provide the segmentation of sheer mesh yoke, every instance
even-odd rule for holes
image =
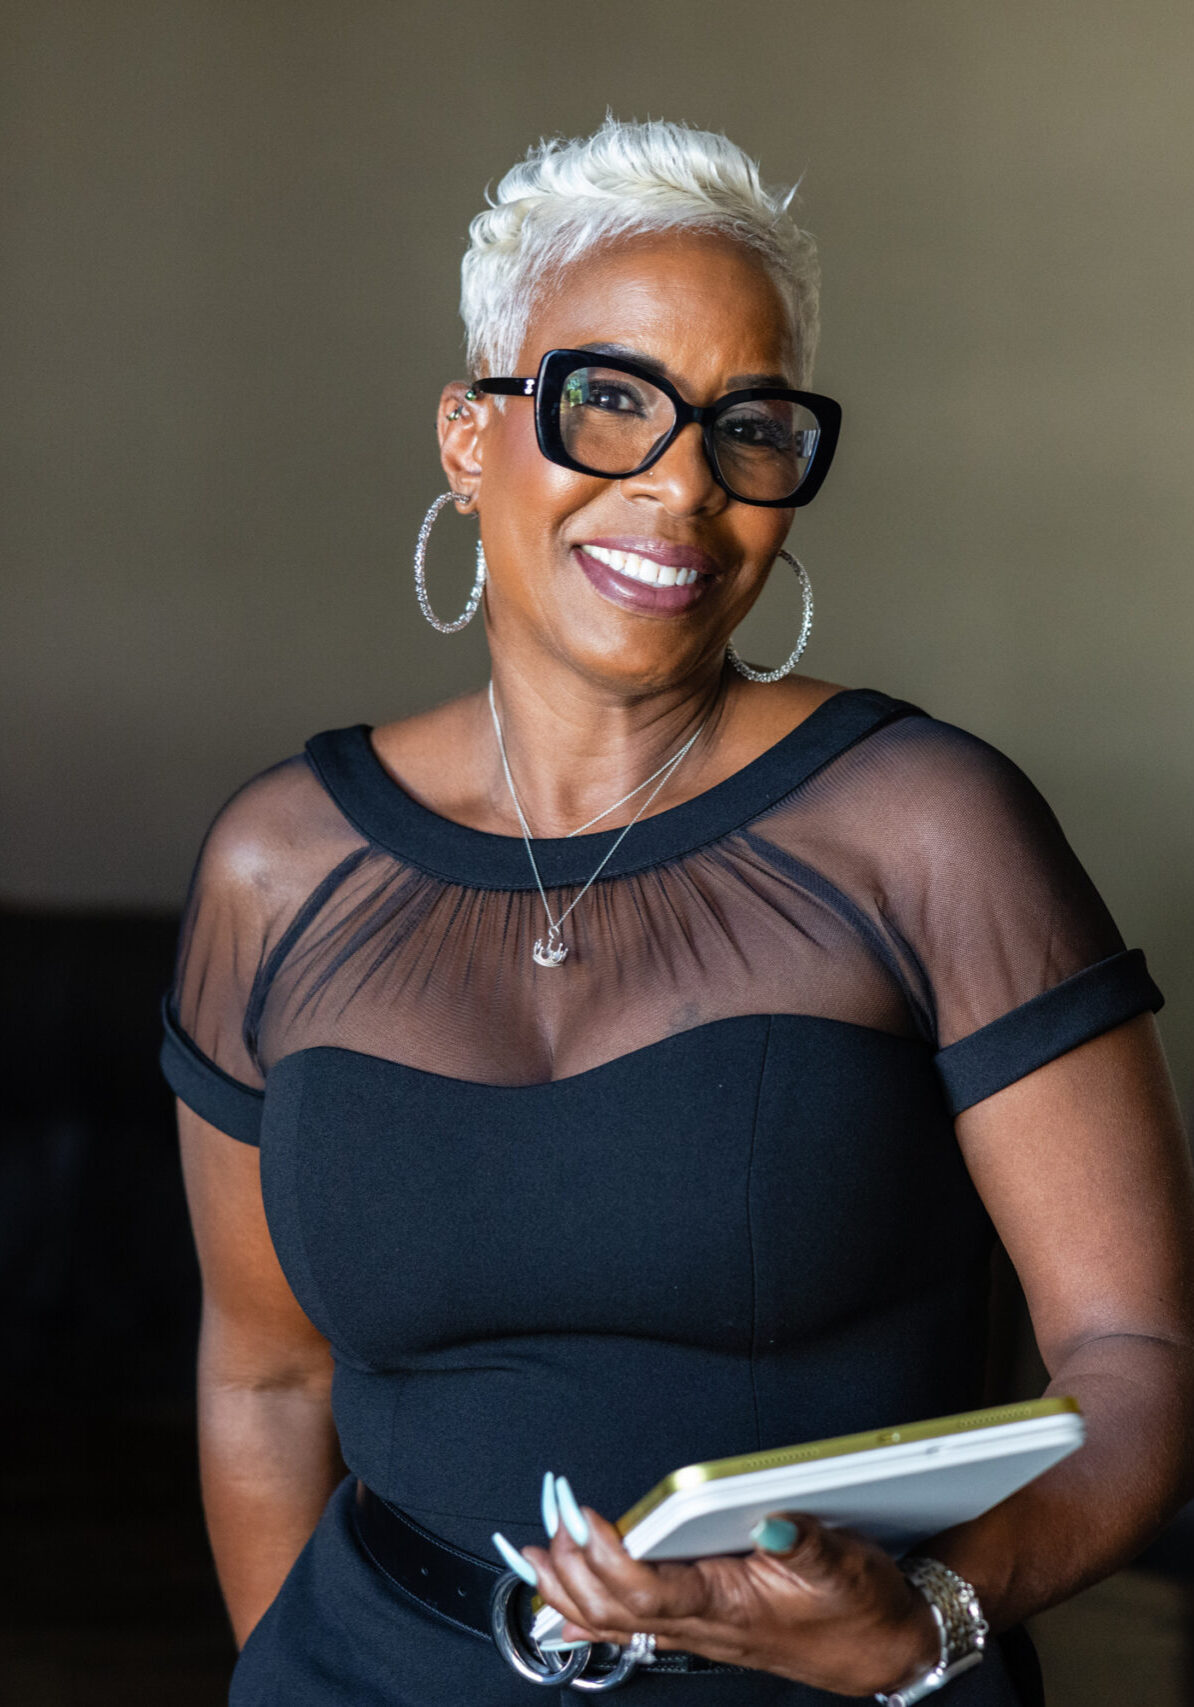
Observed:
[[[1014,763],[980,738],[870,689],[841,692],[730,782],[636,825],[611,866],[567,920],[568,961],[556,970],[536,967],[530,953],[546,922],[520,840],[467,830],[419,807],[382,769],[363,726],[315,738],[306,751],[249,781],[220,812],[203,845],[188,898],[170,1007],[179,1092],[198,1105],[203,1074],[244,1106],[283,1057],[318,1046],[336,1046],[438,1075],[496,1086],[534,1085],[583,1073],[674,1034],[742,1014],[808,1015],[921,1041],[937,1051],[957,1108],[1136,1011],[1161,1005],[1138,951],[1131,953],[1044,799]],[[556,912],[567,905],[616,832],[536,843]]]

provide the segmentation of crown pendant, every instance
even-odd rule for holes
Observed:
[[[541,939],[536,940],[533,947],[533,959],[538,965],[546,967],[557,967],[563,963],[569,951],[561,939],[559,928],[553,924],[549,929],[546,943]]]

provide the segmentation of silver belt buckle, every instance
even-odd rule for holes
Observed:
[[[571,1651],[566,1658],[539,1649],[532,1639],[530,1648],[517,1626],[513,1605],[516,1592],[522,1585],[522,1579],[511,1570],[498,1579],[491,1596],[491,1628],[498,1651],[514,1671],[528,1682],[558,1690],[566,1685],[585,1692],[604,1692],[621,1686],[640,1665],[654,1663],[653,1645],[648,1637],[636,1635],[632,1642],[623,1648],[615,1667],[603,1676],[586,1677],[582,1675],[592,1655],[592,1644],[586,1644]]]

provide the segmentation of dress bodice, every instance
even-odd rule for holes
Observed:
[[[536,967],[530,952],[546,921],[521,840],[469,830],[419,806],[383,769],[364,726],[330,732],[248,783],[218,814],[199,857],[184,920],[162,1059],[177,1093],[223,1132],[259,1145],[269,1230],[292,1288],[336,1353],[335,1411],[346,1458],[358,1475],[439,1532],[480,1551],[495,1524],[518,1542],[538,1539],[537,1486],[544,1467],[567,1470],[586,1501],[615,1516],[679,1464],[944,1413],[979,1401],[990,1228],[953,1138],[953,1115],[1085,1039],[1161,1001],[1138,950],[1129,950],[1045,801],[1014,763],[981,739],[874,690],[843,690],[729,781],[636,825],[569,920],[570,956],[561,968]],[[536,859],[557,913],[589,876],[618,831],[536,842]]]

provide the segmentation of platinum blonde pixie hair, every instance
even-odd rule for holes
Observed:
[[[763,187],[755,161],[724,135],[664,121],[622,122],[610,117],[587,139],[543,140],[503,177],[485,210],[470,222],[470,244],[462,263],[461,313],[466,329],[470,375],[513,374],[533,308],[561,271],[595,247],[622,236],[686,228],[722,233],[756,251],[788,303],[798,364],[797,385],[805,387],[811,375],[819,331],[819,272],[814,241],[788,212],[797,190],[775,191]]]

